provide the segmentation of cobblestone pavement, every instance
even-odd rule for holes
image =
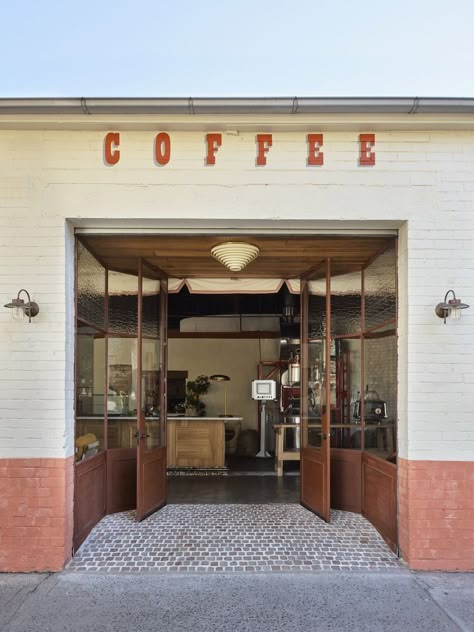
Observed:
[[[360,515],[341,511],[332,511],[332,524],[327,524],[298,504],[250,505],[193,505],[181,504],[167,506],[141,523],[134,522],[134,511],[106,516],[93,530],[67,568],[71,571],[120,572],[180,571],[215,572],[244,571],[265,572],[370,569],[400,568],[401,564],[369,522]]]

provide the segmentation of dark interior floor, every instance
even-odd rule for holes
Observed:
[[[228,455],[226,457],[226,463],[229,470],[229,475],[245,473],[243,474],[275,474],[275,457],[265,458],[261,458],[244,456]],[[284,463],[284,471],[290,473],[299,473],[299,462],[293,461],[288,461]]]
[[[299,503],[299,476],[280,477],[270,476],[172,476],[168,478],[167,504],[259,504],[282,503]]]
[[[228,467],[230,473],[237,472],[273,472],[275,468],[273,467],[275,462],[274,457],[268,458],[260,458],[244,456],[226,455],[226,464]]]

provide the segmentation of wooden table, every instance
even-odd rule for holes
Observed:
[[[225,467],[225,423],[229,421],[242,421],[242,417],[167,417],[167,468],[220,468]]]
[[[298,448],[294,449],[285,449],[284,441],[285,429],[292,428],[300,428],[300,424],[294,424],[287,423],[283,424],[274,424],[273,427],[276,433],[275,452],[275,469],[279,478],[283,475],[283,462],[289,460],[300,461],[300,451]]]
[[[273,425],[276,434],[275,451],[275,469],[279,477],[283,475],[283,461],[290,460],[300,461],[300,449],[285,449],[284,441],[285,429],[290,428],[301,428],[300,424],[294,424],[286,423],[284,424],[277,424]],[[377,448],[392,454],[394,450],[394,423],[392,423],[365,424],[365,429],[376,429],[376,434]],[[353,424],[334,424],[330,426],[330,430],[337,429],[352,429],[357,426]],[[314,428],[321,429],[323,425],[311,423],[307,425],[309,429]]]

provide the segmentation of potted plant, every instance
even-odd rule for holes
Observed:
[[[186,410],[190,416],[205,416],[206,410],[206,405],[201,401],[200,397],[208,392],[210,385],[210,380],[208,376],[204,375],[200,375],[194,380],[189,380],[186,385],[186,391],[185,406]]]

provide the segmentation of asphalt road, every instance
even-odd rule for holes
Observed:
[[[192,632],[275,632],[314,631],[415,632],[474,631],[474,574],[415,573],[404,570],[395,571],[295,573],[175,574],[156,573],[133,575],[81,573],[65,573],[50,575],[0,575],[0,632],[135,632]]]

